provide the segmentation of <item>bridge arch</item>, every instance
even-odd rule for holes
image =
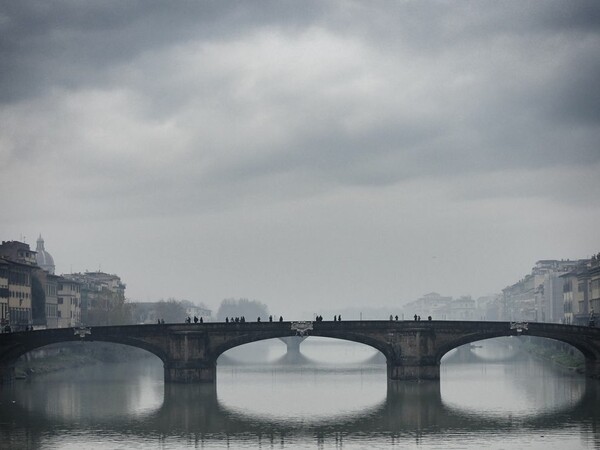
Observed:
[[[500,363],[514,360],[521,352],[521,340],[510,340],[513,336],[509,337],[502,337],[486,339],[458,347],[444,354],[441,361],[445,364],[447,363],[464,362],[465,360],[469,362],[494,363]],[[488,354],[480,354],[473,349],[484,347],[494,347],[499,344],[501,351],[501,355],[495,354],[493,356]]]
[[[12,362],[25,355],[35,350],[42,349],[51,345],[58,344],[73,343],[71,342],[84,343],[99,342],[115,344],[119,344],[141,349],[158,357],[163,363],[167,360],[167,356],[163,350],[155,346],[139,340],[124,338],[113,338],[107,337],[90,340],[74,339],[67,338],[63,339],[56,339],[44,342],[38,339],[34,343],[26,345],[17,345],[2,353],[2,358]]]
[[[156,356],[165,364],[169,357],[168,349],[151,340],[145,339],[138,333],[128,333],[127,327],[96,327],[91,329],[87,328],[70,328],[39,330],[27,332],[4,333],[0,335],[0,382],[14,378],[14,365],[18,358],[29,353],[34,350],[43,348],[53,344],[76,342],[102,342],[126,345],[132,347],[139,348]]]
[[[243,345],[284,337],[289,337],[290,335],[289,331],[271,330],[252,334],[243,334],[227,340],[214,347],[211,351],[211,358],[215,360],[225,352],[232,349]]]
[[[559,334],[550,332],[545,329],[540,329],[534,325],[531,329],[525,330],[521,333],[516,333],[511,330],[506,331],[498,330],[468,334],[458,337],[439,346],[435,354],[435,359],[437,363],[450,351],[463,345],[494,338],[512,336],[529,336],[543,338],[568,344],[582,353],[587,361],[600,361],[600,349],[597,344],[590,340],[588,335],[584,334],[579,336],[575,333],[561,333]],[[582,332],[589,331],[584,327],[580,327]],[[542,326],[547,324],[541,324]]]
[[[358,333],[345,333],[326,331],[320,331],[311,334],[311,336],[322,337],[343,340],[345,341],[363,344],[375,349],[381,353],[386,357],[392,357],[394,353],[394,350],[391,344],[375,337]]]
[[[305,336],[310,337],[320,337],[346,341],[366,345],[380,352],[386,357],[392,353],[393,349],[389,344],[372,337],[354,333],[327,332],[315,331],[314,330]],[[229,340],[215,347],[211,353],[211,358],[216,361],[221,355],[227,351],[240,346],[252,343],[259,342],[271,339],[294,336],[289,333],[289,331],[279,331],[259,333],[251,335],[243,335]]]
[[[66,341],[51,343],[31,349],[13,361],[17,370],[28,372],[30,368],[37,371],[36,366],[41,363],[40,373],[45,373],[47,366],[53,370],[60,370],[69,368],[73,365],[78,366],[82,363],[86,365],[105,362],[110,363],[122,363],[140,360],[141,361],[152,360],[156,363],[163,362],[158,355],[139,345],[134,345],[107,340],[96,340],[94,341]],[[40,362],[36,361],[41,357]]]

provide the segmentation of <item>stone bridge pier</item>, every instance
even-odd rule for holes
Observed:
[[[393,380],[436,380],[440,379],[440,363],[435,361],[434,357],[430,356],[423,356],[419,357],[403,357],[400,362],[397,360],[387,361],[387,371],[388,379]]]
[[[415,329],[400,331],[396,331],[389,333],[389,346],[387,351],[384,351],[387,361],[387,375],[389,380],[438,380],[440,377],[440,362],[436,357],[436,338],[434,330],[430,328]]]
[[[164,382],[181,383],[211,383],[216,381],[216,362],[202,360],[196,361],[170,361],[164,364]]]
[[[287,355],[292,357],[296,357],[300,355],[300,345],[306,338],[306,336],[293,336],[291,337],[287,337],[279,338],[282,342],[286,344],[287,349]]]
[[[212,358],[207,347],[207,338],[206,333],[199,333],[180,331],[172,333],[168,345],[167,357],[163,359],[164,367],[164,378],[165,382],[183,383],[199,383],[214,382],[216,379],[216,359]]]

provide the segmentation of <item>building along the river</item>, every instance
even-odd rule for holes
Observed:
[[[3,315],[2,322],[5,326],[9,325],[12,330],[22,330],[32,325],[32,292],[31,283],[33,270],[37,268],[35,257],[35,252],[31,251],[28,244],[17,241],[2,241],[0,248],[0,258],[2,262],[2,275],[0,275],[2,292],[0,296],[2,306],[0,311]]]

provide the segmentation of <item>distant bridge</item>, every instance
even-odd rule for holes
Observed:
[[[196,383],[216,381],[216,360],[222,353],[237,346],[267,339],[294,336],[298,334],[342,339],[368,345],[378,350],[386,357],[388,378],[392,380],[413,380],[440,379],[440,359],[449,351],[462,345],[481,340],[503,336],[511,336],[523,334],[553,339],[572,345],[583,353],[586,363],[586,375],[600,379],[600,329],[580,326],[540,323],[531,323],[517,326],[508,322],[444,321],[343,321],[339,322],[266,322],[140,325],[55,329],[0,334],[0,379],[5,380],[14,378],[14,364],[19,357],[37,348],[56,343],[78,341],[99,341],[123,344],[144,349],[156,355],[164,362],[164,382]]]

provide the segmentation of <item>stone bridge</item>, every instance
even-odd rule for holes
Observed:
[[[508,322],[433,321],[345,321],[341,322],[292,322],[169,324],[93,327],[77,329],[54,329],[0,334],[0,377],[4,380],[14,377],[14,362],[22,355],[32,350],[54,343],[76,341],[100,341],[124,344],[144,349],[156,355],[164,362],[164,382],[198,383],[216,381],[216,361],[221,354],[236,346],[267,339],[294,336],[300,334],[341,339],[366,344],[378,350],[386,357],[388,378],[392,380],[416,380],[439,379],[441,357],[452,349],[471,342],[497,337],[523,334],[553,339],[567,343],[581,351],[586,359],[586,375],[600,379],[600,329],[560,324],[531,323],[525,328],[517,328]]]

